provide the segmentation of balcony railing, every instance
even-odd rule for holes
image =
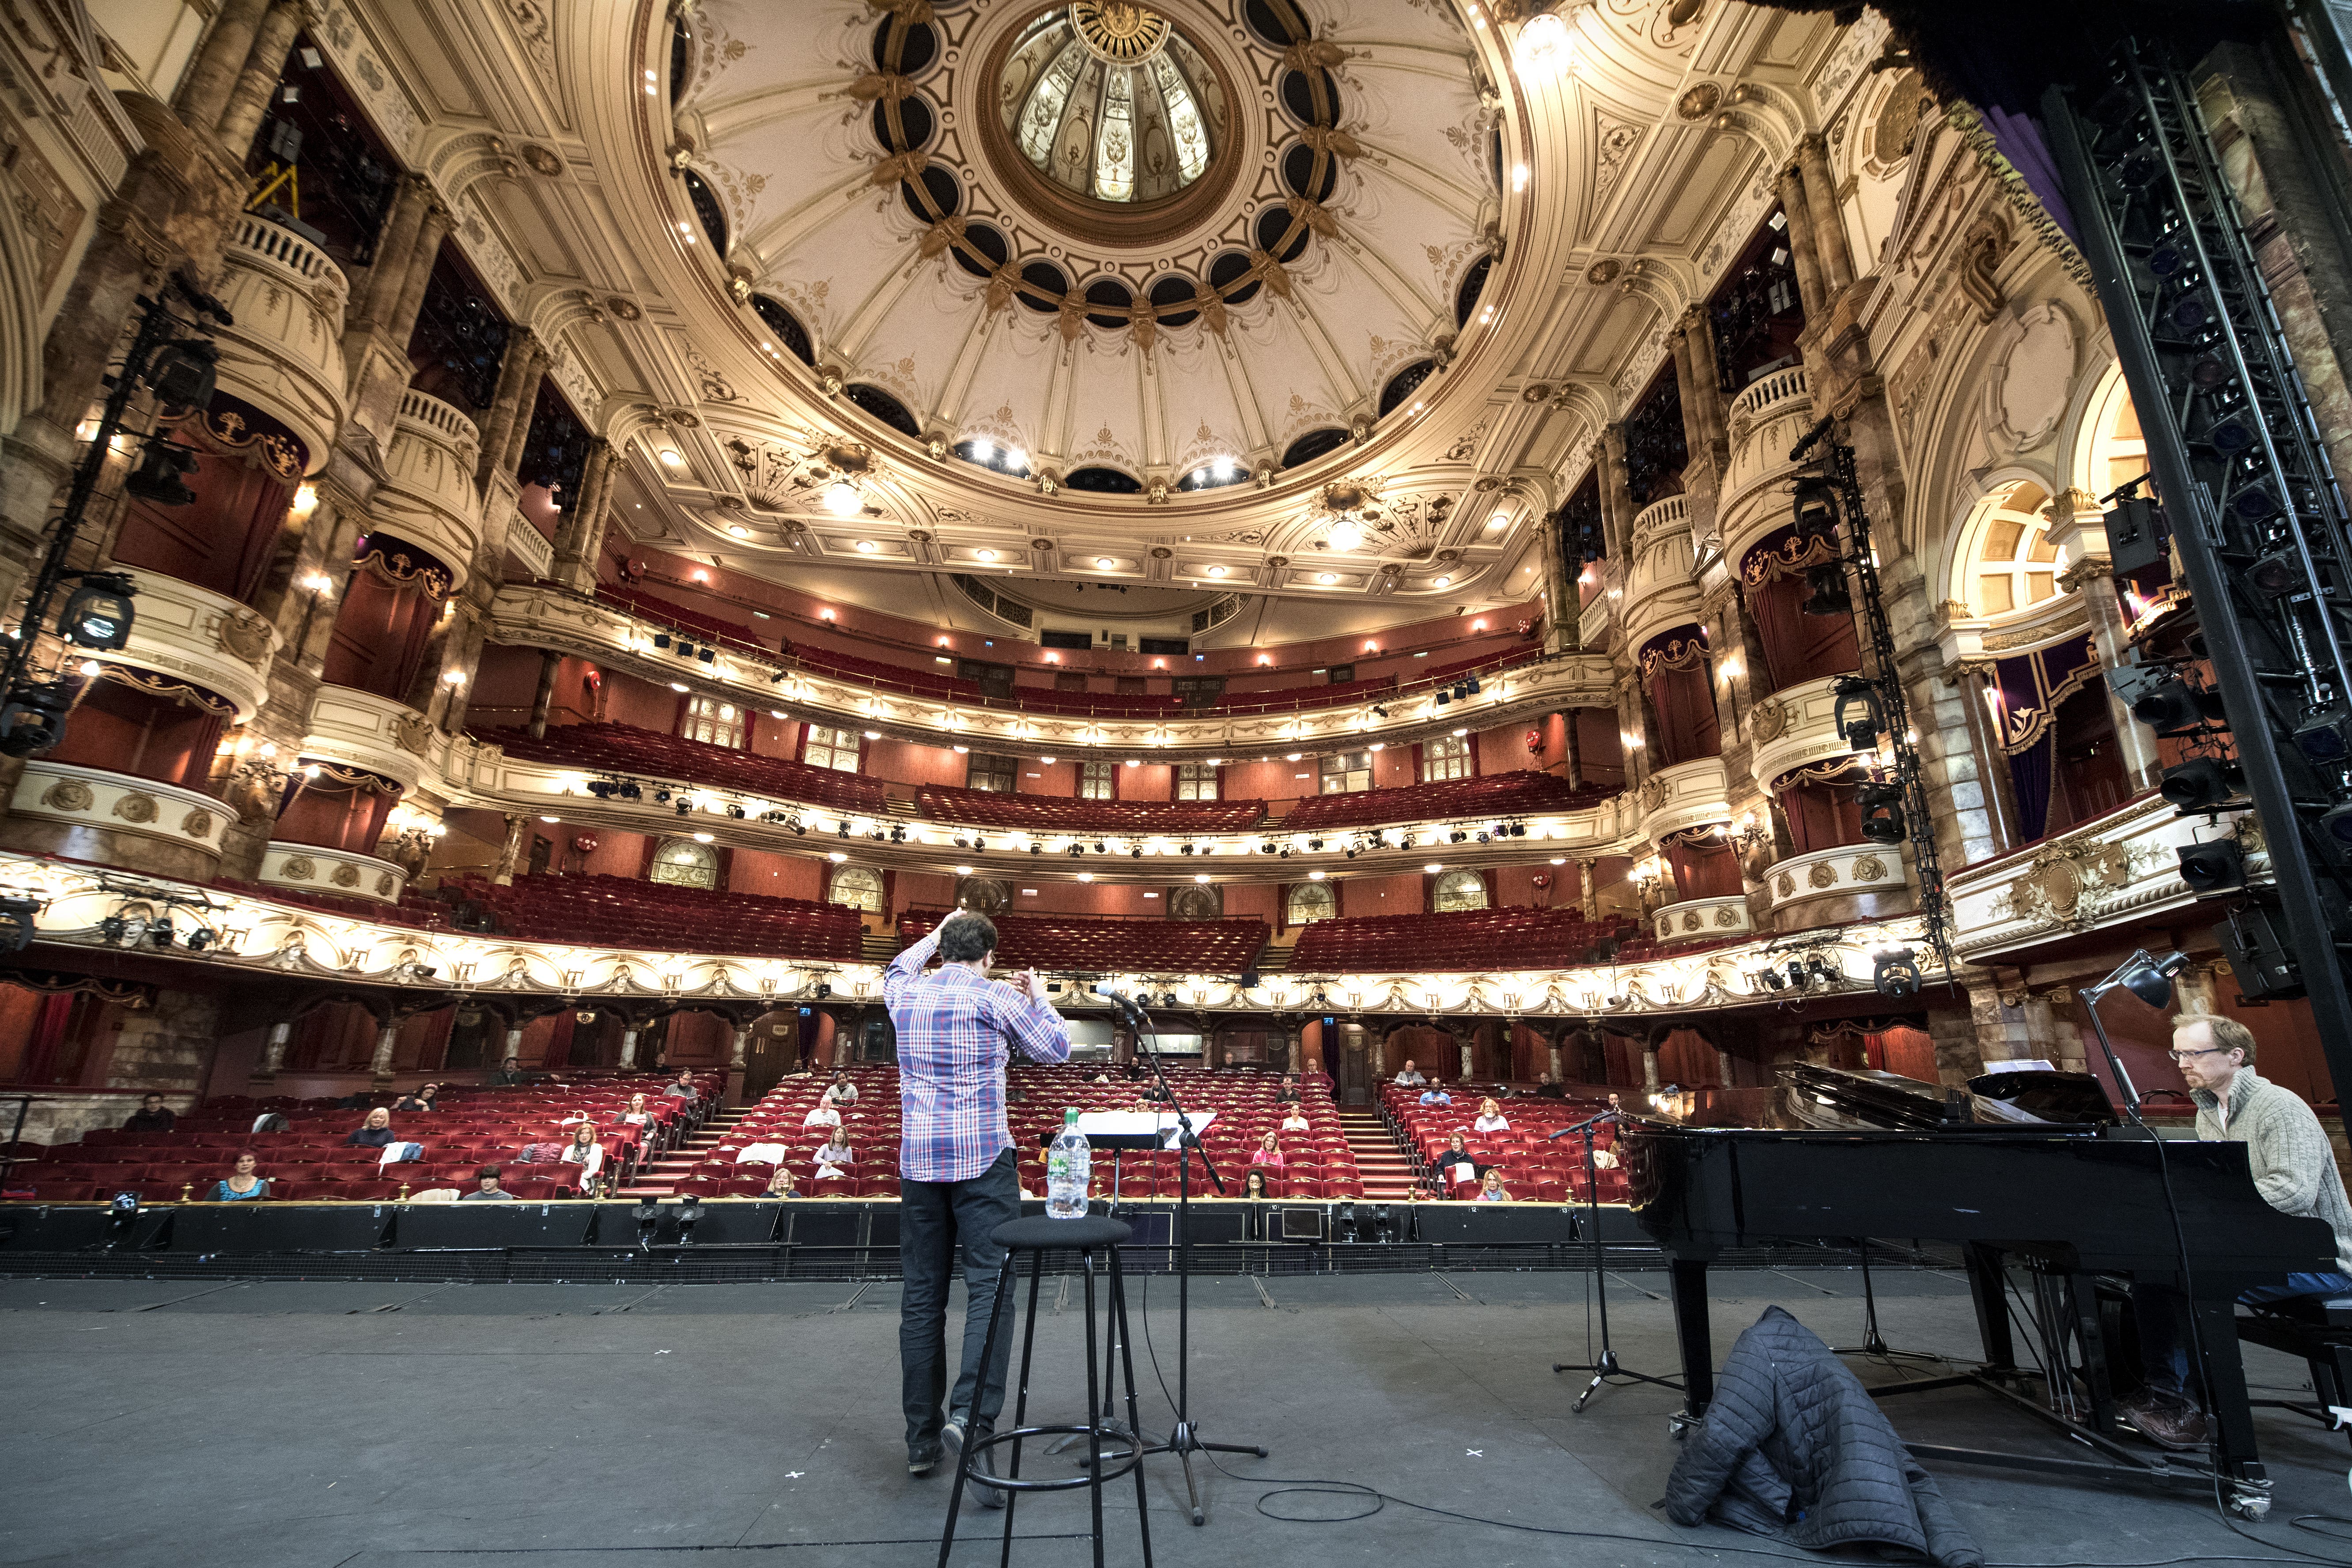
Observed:
[[[306,446],[306,471],[319,471],[349,411],[346,366],[341,341],[349,281],[331,260],[299,235],[252,215],[243,215],[234,224],[224,247],[222,278],[217,291],[236,324],[214,329],[225,350],[218,365],[221,387],[278,418]]]

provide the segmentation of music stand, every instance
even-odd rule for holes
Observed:
[[[1191,1269],[1190,1173],[1191,1152],[1198,1149],[1206,1173],[1221,1194],[1226,1186],[1199,1140],[1191,1115],[1181,1107],[1165,1076],[1149,1010],[1132,998],[1118,998],[1129,1015],[1138,1045],[1143,1048],[1161,1097],[1177,1121],[1176,1149],[1180,1155],[1178,1269],[1180,1285],[1179,1370],[1175,1426],[1167,1442],[1143,1447],[1140,1455],[1166,1453],[1178,1457],[1186,1480],[1191,1521],[1196,1527],[1206,1523],[1191,1461],[1194,1452],[1223,1452],[1266,1458],[1269,1450],[1259,1445],[1214,1443],[1202,1440],[1189,1415],[1189,1278]]]
[[[1570,1370],[1592,1373],[1591,1380],[1571,1405],[1572,1413],[1580,1414],[1591,1399],[1611,1377],[1683,1391],[1684,1384],[1671,1379],[1633,1372],[1622,1366],[1612,1345],[1607,1308],[1603,1245],[1598,1222],[1597,1168],[1594,1131],[1600,1124],[1617,1124],[1623,1120],[1622,1112],[1612,1109],[1549,1136],[1551,1141],[1581,1134],[1587,1176],[1587,1226],[1591,1237],[1595,1296],[1598,1302],[1601,1347],[1595,1362],[1589,1363],[1553,1363],[1554,1373]]]

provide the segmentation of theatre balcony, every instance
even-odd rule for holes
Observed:
[[[461,585],[481,534],[480,497],[475,480],[479,436],[474,422],[449,404],[413,387],[402,394],[393,436],[384,452],[384,483],[376,492],[371,510],[378,531],[388,532],[424,547],[454,574],[451,588]]]
[[[219,864],[223,834],[237,821],[236,811],[217,797],[184,784],[63,761],[55,754],[27,760],[10,797],[8,820],[0,823],[0,846],[200,881],[208,879]]]
[[[1629,560],[1622,598],[1614,608],[1614,618],[1622,628],[1622,640],[1630,645],[1647,638],[1658,628],[1696,619],[1698,601],[1687,497],[1679,493],[1664,497],[1643,508],[1634,518],[1627,548]]]
[[[258,885],[395,904],[399,903],[407,883],[407,872],[401,866],[371,855],[306,843],[273,840],[266,847],[257,881]]]
[[[239,217],[226,237],[218,297],[236,322],[213,331],[221,351],[217,369],[219,388],[281,420],[304,446],[310,473],[319,469],[349,414],[346,370],[341,342],[349,284],[342,271],[316,247],[290,230],[249,214]]]
[[[1759,538],[1790,521],[1790,480],[1797,467],[1789,454],[1816,421],[1805,368],[1800,365],[1768,374],[1745,387],[1729,404],[1729,463],[1717,501],[1717,521],[1727,553],[1736,555],[1748,549]]]
[[[1012,697],[984,696],[974,682],[834,653],[769,648],[732,626],[682,626],[677,616],[542,584],[503,587],[490,607],[489,634],[498,643],[572,652],[664,684],[690,679],[698,689],[757,708],[784,700],[817,718],[919,742],[1008,751],[1133,751],[1165,761],[1221,757],[1250,750],[1325,749],[1375,741],[1396,744],[1439,735],[1465,724],[1481,729],[1528,721],[1553,710],[1613,705],[1612,676],[1605,655],[1538,658],[1532,650],[1437,668],[1402,683],[1370,682],[1236,695],[1216,708],[1174,708],[1160,700],[1015,687]]]
[[[1656,843],[1693,829],[1727,822],[1731,817],[1726,766],[1721,756],[1708,756],[1656,769],[1632,794],[1640,815],[1642,837]]]
[[[268,671],[282,639],[270,622],[235,599],[178,577],[150,570],[125,569],[136,590],[136,613],[126,647],[109,655],[109,661],[149,672],[160,689],[183,681],[222,698],[234,707],[233,724],[249,722],[268,699]]]
[[[302,749],[304,758],[331,762],[366,772],[412,792],[428,773],[437,774],[446,769],[450,742],[423,714],[391,698],[353,687],[326,684],[317,689]]]
[[[2012,963],[2049,944],[2104,930],[2149,923],[2210,923],[2219,913],[2194,910],[2200,896],[2182,878],[2179,851],[2193,844],[2231,843],[2238,847],[2246,882],[2258,886],[2270,881],[2270,860],[2252,814],[2238,816],[2235,835],[2204,816],[2181,816],[2172,804],[2150,791],[2078,827],[1948,874],[1958,932],[1955,953],[1975,963]]]
[[[1757,701],[1748,715],[1752,775],[1773,789],[1780,782],[1852,756],[1850,743],[1838,733],[1835,722],[1837,676],[1824,676],[1782,689]]]
[[[1890,918],[1914,909],[1916,902],[1900,845],[1864,842],[1837,845],[1794,855],[1769,867],[1764,878],[1776,930],[1786,931],[1860,920]]]
[[[1753,929],[1748,900],[1744,893],[1685,900],[1661,906],[1650,916],[1657,942],[1664,944],[1681,942],[1707,941],[1748,935]]]

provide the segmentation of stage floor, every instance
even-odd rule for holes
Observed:
[[[714,1568],[902,1565],[932,1560],[950,1482],[907,1477],[898,1397],[896,1282],[647,1287],[0,1279],[7,1514],[0,1563],[122,1568],[625,1568],[684,1558]],[[1462,1514],[1714,1547],[1774,1545],[1722,1531],[1678,1531],[1653,1509],[1675,1453],[1665,1419],[1679,1397],[1660,1388],[1613,1388],[1571,1415],[1581,1378],[1549,1368],[1585,1353],[1586,1277],[1550,1272],[1202,1280],[1194,1287],[1192,1404],[1205,1437],[1266,1443],[1274,1457],[1205,1472],[1209,1524],[1188,1524],[1180,1472],[1165,1458],[1148,1469],[1155,1555],[1169,1565],[1364,1564],[1370,1550],[1406,1563],[1689,1564],[1764,1561],[1640,1542],[1571,1542],[1388,1505],[1374,1517],[1341,1522],[1277,1522],[1254,1507],[1274,1478],[1339,1478]],[[2190,1491],[2095,1489],[1992,1470],[1944,1468],[1937,1478],[1994,1563],[2144,1563],[2257,1552]],[[2246,1528],[2262,1541],[2345,1555],[2285,1521],[2294,1513],[2345,1513],[2352,1446],[2284,1413],[2257,1413],[2276,1500],[2268,1521]],[[1860,1277],[1844,1268],[1717,1272],[1717,1355],[1763,1305],[1779,1301],[1835,1344],[1861,1336]],[[1979,1349],[1963,1281],[1934,1270],[1879,1271],[1882,1326],[1895,1347],[1968,1357]],[[1981,1394],[1956,1391],[1896,1402],[1895,1421],[1914,1440],[2019,1447],[2049,1441]],[[1636,1370],[1672,1371],[1672,1324],[1661,1271],[1612,1275],[1612,1307],[1620,1355]],[[1035,1419],[1069,1420],[1084,1402],[1075,1303],[1040,1327]],[[1017,1563],[1087,1562],[1084,1492],[1023,1501]],[[1165,1279],[1150,1289],[1150,1339],[1173,1387],[1176,1291]],[[1002,1516],[966,1506],[957,1562],[994,1563]],[[1110,1561],[1137,1563],[1133,1483],[1109,1491]],[[2261,1393],[2301,1389],[2301,1364],[2248,1346],[2247,1373]],[[1365,1506],[1347,1498],[1290,1496],[1266,1503],[1277,1511],[1344,1515]],[[1164,1433],[1170,1409],[1138,1344],[1147,1426]],[[1866,1382],[1905,1375],[1857,1359]]]

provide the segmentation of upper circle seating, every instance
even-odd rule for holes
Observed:
[[[1169,919],[1111,920],[1007,913],[991,916],[1001,941],[996,961],[998,968],[1080,972],[1155,973],[1236,975],[1252,967],[1272,934],[1264,921],[1255,918],[1190,921]],[[908,910],[898,921],[901,941],[909,944],[929,933],[947,911]]]

